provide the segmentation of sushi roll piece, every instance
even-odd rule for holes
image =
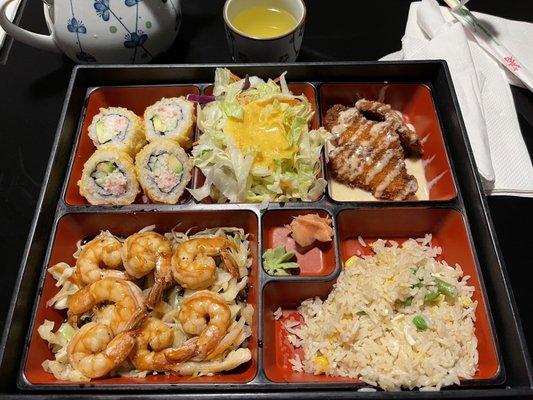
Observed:
[[[195,107],[194,103],[185,99],[185,97],[177,98],[164,98],[154,104],[146,109],[144,115],[144,124],[146,139],[150,142],[159,139],[170,139],[178,143],[182,148],[187,149],[192,145],[193,131],[195,120]]]
[[[127,205],[133,203],[137,195],[140,191],[138,182],[135,173],[135,169],[132,158],[125,152],[112,146],[106,146],[95,151],[84,165],[81,179],[78,182],[80,193],[91,205]]]
[[[138,178],[146,196],[150,198],[153,202],[171,204],[176,204],[183,193],[191,178],[192,161],[182,148],[174,141],[167,139],[160,139],[149,144],[142,149],[136,156],[135,166]]]
[[[130,110],[120,107],[112,107],[108,108],[100,108],[100,112],[94,116],[88,129],[90,137],[97,149],[107,145],[112,145],[134,157],[139,150],[146,144],[143,128],[142,119]]]

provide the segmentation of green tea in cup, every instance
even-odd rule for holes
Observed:
[[[281,36],[291,31],[297,26],[298,22],[289,12],[281,8],[277,8],[266,4],[254,6],[243,10],[234,17],[231,22],[236,29],[248,36],[260,39],[266,39]]]
[[[228,43],[233,59],[239,62],[260,62],[264,61],[277,62],[292,62],[296,60],[301,44],[303,36],[306,10],[303,0],[227,0],[224,7],[224,19]]]

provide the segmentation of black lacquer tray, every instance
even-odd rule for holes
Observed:
[[[288,83],[312,94],[317,116],[313,124],[319,127],[324,109],[335,97],[339,87],[355,88],[363,93],[381,93],[383,87],[402,87],[397,96],[392,92],[392,102],[427,91],[436,124],[431,131],[441,139],[430,146],[440,147],[442,165],[448,169],[448,175],[428,200],[396,202],[354,202],[336,201],[328,190],[316,202],[271,203],[265,210],[254,204],[219,204],[197,203],[190,197],[176,206],[138,203],[123,207],[98,207],[84,204],[70,188],[75,178],[85,119],[92,95],[99,91],[194,87],[202,93],[212,81],[216,65],[111,66],[82,66],[74,68],[41,194],[22,263],[0,348],[2,378],[0,384],[0,393],[29,396],[127,398],[173,397],[195,395],[204,398],[219,398],[222,394],[236,398],[268,397],[285,398],[350,398],[358,397],[415,398],[515,397],[533,394],[531,367],[507,274],[505,270],[446,64],[439,61],[421,62],[390,62],[226,65],[237,74],[274,77],[287,70]],[[256,322],[251,340],[252,361],[234,373],[212,380],[128,380],[80,385],[42,379],[31,373],[37,368],[30,360],[39,356],[40,349],[33,347],[36,327],[44,317],[41,294],[46,290],[46,268],[54,258],[56,239],[68,232],[86,235],[97,229],[116,228],[126,235],[154,222],[165,231],[175,218],[184,221],[185,227],[192,227],[200,221],[215,226],[239,225],[252,234],[253,270],[251,274],[249,300],[256,308]],[[279,305],[288,310],[307,297],[326,294],[342,267],[342,262],[356,247],[353,237],[412,237],[427,232],[433,233],[443,247],[462,248],[476,277],[485,314],[480,341],[480,375],[458,387],[447,388],[439,392],[357,392],[363,386],[358,382],[295,375],[285,368],[276,323],[270,315]],[[260,257],[263,250],[275,244],[277,230],[282,229],[292,216],[309,211],[332,216],[336,236],[330,248],[321,249],[319,268],[301,271],[298,276],[272,277],[263,272]],[[201,175],[196,172],[192,185],[201,184]],[[327,178],[329,174],[323,160],[322,174]]]

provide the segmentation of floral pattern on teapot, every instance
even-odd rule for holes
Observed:
[[[139,14],[139,4],[144,0],[93,0],[94,11],[99,18],[104,22],[109,24],[109,32],[113,34],[118,34],[122,33],[124,35],[123,46],[128,49],[131,49],[130,62],[133,63],[139,62],[139,56],[144,63],[149,61],[155,57],[145,45],[149,38],[149,33],[144,30],[138,25],[142,17]],[[76,10],[74,0],[69,0],[71,16],[67,22],[67,31],[76,36],[76,44],[78,48],[76,52],[76,57],[80,62],[89,63],[93,63],[98,62],[97,58],[85,50],[83,45],[86,35],[91,34],[90,28],[85,25],[82,20],[76,17]],[[115,8],[112,8],[112,1],[122,1],[128,7],[135,7],[136,16],[134,26],[133,23],[129,26],[124,22],[122,17]],[[181,20],[181,14],[179,5],[174,4],[174,0],[158,0],[165,4],[170,3],[171,8],[176,15],[174,27],[174,31],[178,31]],[[148,20],[144,22],[144,27],[148,30],[152,27],[153,23]]]

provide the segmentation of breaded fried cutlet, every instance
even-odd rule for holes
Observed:
[[[333,135],[328,156],[333,178],[352,187],[357,187],[371,192],[376,198],[394,200],[403,200],[415,194],[418,189],[418,183],[415,177],[407,173],[405,165],[405,152],[419,157],[422,153],[422,146],[415,132],[406,125],[402,116],[386,104],[364,100],[359,100],[354,107],[350,108],[340,105],[336,105],[327,112],[325,126]]]
[[[402,146],[408,156],[421,157],[423,153],[421,143],[415,131],[410,128],[405,122],[401,113],[395,110],[388,104],[375,101],[371,101],[364,99],[360,99],[355,106],[360,112],[369,119],[377,121],[384,121],[389,122],[392,129],[399,135]]]

